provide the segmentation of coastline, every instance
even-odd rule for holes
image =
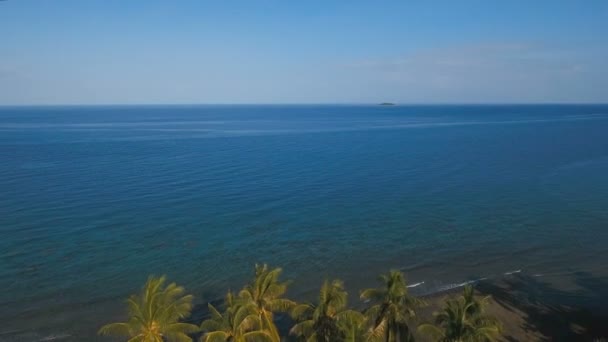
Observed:
[[[585,272],[577,272],[572,274],[540,277],[520,272],[506,275],[499,278],[491,278],[472,282],[477,297],[492,296],[485,312],[501,321],[503,326],[503,334],[497,341],[604,341],[608,336],[608,305],[608,281]],[[419,296],[428,304],[417,311],[418,319],[412,326],[433,321],[433,312],[441,310],[447,298],[454,298],[462,293],[463,286],[459,284],[451,288]],[[86,337],[75,331],[61,333],[38,333],[22,331],[15,331],[15,336],[6,331],[0,338],[17,341],[25,339],[36,340],[71,341]],[[207,304],[198,302],[187,322],[198,323],[208,317]],[[288,334],[290,328],[293,323],[290,318],[283,315],[277,315],[277,325],[288,342],[294,340]],[[81,331],[90,340],[99,341],[109,341],[114,339],[97,336],[94,331]],[[430,341],[427,337],[414,331],[416,341]],[[212,304],[221,305],[219,298]],[[121,315],[113,319],[122,319]],[[416,287],[412,283],[409,288]],[[196,334],[197,339],[202,334]],[[356,297],[354,291],[351,296]]]
[[[483,280],[475,283],[474,287],[477,296],[481,297],[491,295],[491,300],[487,307],[487,313],[501,321],[503,325],[503,333],[499,341],[600,341],[608,336],[608,311],[605,294],[608,290],[608,283],[583,272],[574,274],[566,279],[544,279],[520,273],[508,275],[500,279]],[[419,323],[433,321],[433,313],[441,309],[446,299],[459,295],[463,287],[456,287],[451,289],[423,296],[428,305],[419,310]],[[416,341],[428,341],[423,335],[415,333]]]

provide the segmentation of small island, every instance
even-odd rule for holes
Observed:
[[[380,103],[379,105],[384,106],[393,106],[396,104],[388,102],[382,102],[384,103]]]

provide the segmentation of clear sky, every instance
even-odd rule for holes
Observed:
[[[249,103],[371,103],[389,101],[401,103],[453,103],[608,102],[608,0],[440,1],[220,0],[213,1],[193,0],[0,0],[0,105],[25,104]]]

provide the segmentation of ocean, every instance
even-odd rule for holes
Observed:
[[[284,278],[294,280],[287,294],[296,299],[314,299],[323,279],[344,279],[352,304],[357,306],[359,289],[376,285],[376,275],[394,268],[404,271],[414,294],[429,294],[480,279],[495,279],[519,273],[541,278],[581,273],[608,280],[608,110],[608,105],[443,105],[399,106],[348,105],[210,105],[206,106],[86,106],[0,107],[0,289],[0,341],[94,341],[98,327],[124,317],[124,298],[138,290],[149,274],[164,275],[186,287],[199,304],[220,299],[228,289],[238,289],[251,277],[255,262],[284,267]]]

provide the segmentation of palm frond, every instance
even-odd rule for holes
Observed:
[[[246,342],[272,342],[272,338],[267,332],[263,331],[253,331],[247,333],[243,335],[243,341]]]
[[[314,332],[314,321],[310,320],[306,320],[295,324],[293,326],[290,330],[290,334],[296,336],[307,337],[311,336]]]
[[[211,332],[207,332],[201,339],[203,342],[227,342],[230,335],[225,332],[221,331],[215,331]]]
[[[307,319],[311,317],[314,310],[315,310],[315,306],[311,304],[299,304],[294,306],[291,310],[290,315],[293,319],[300,320]]]
[[[133,335],[132,331],[132,327],[127,323],[110,323],[112,324],[103,325],[105,326],[101,327],[98,333],[101,335],[128,336],[132,336]]]

